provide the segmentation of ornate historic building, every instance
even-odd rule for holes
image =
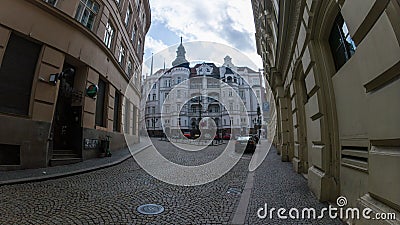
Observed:
[[[239,134],[249,132],[254,132],[254,127],[258,125],[258,121],[257,108],[265,97],[265,89],[261,84],[260,72],[257,72],[247,67],[241,67],[235,66],[229,56],[225,56],[223,65],[220,68],[213,63],[200,63],[191,67],[185,56],[186,51],[181,42],[177,50],[177,57],[172,63],[172,68],[166,69],[162,69],[150,76],[146,77],[144,85],[145,89],[148,93],[147,99],[143,98],[142,107],[142,113],[143,117],[142,130],[147,130],[151,136],[162,136],[165,128],[176,135],[178,131],[193,135],[194,131],[199,129],[199,124],[201,119],[207,117],[212,118],[215,122],[219,135],[227,135],[233,133]],[[243,105],[239,102],[242,101]]]
[[[111,138],[110,147],[111,151],[126,146],[124,132],[130,142],[138,142],[138,110],[140,98],[140,79],[144,40],[151,22],[149,0],[2,0],[0,10],[0,89],[0,169],[14,169],[33,168],[70,163],[98,156],[102,148],[106,147],[102,141]],[[124,93],[129,84],[131,91]]]
[[[275,95],[278,117],[278,126],[275,144],[283,161],[291,161],[295,171],[305,174],[310,188],[321,201],[335,202],[338,196],[348,197],[348,207],[371,208],[374,214],[382,212],[393,212],[399,215],[400,207],[400,126],[400,78],[400,0],[372,0],[364,1],[342,0],[307,0],[302,1],[264,0],[252,0],[256,32],[257,50],[264,62],[264,73]],[[357,224],[371,224],[375,221],[360,220],[350,222]],[[388,224],[400,223],[397,215],[397,221],[382,220]]]

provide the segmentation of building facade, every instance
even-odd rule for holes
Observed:
[[[233,133],[238,134],[242,134],[254,132],[258,122],[257,107],[261,105],[262,99],[265,95],[265,89],[261,84],[260,72],[257,72],[247,67],[240,67],[236,66],[232,63],[232,59],[227,55],[224,59],[224,63],[219,67],[212,63],[199,63],[191,67],[185,56],[185,49],[181,42],[178,48],[176,58],[172,63],[172,67],[159,70],[152,75],[147,77],[144,84],[147,95],[147,99],[143,97],[143,121],[142,130],[147,130],[150,136],[163,136],[166,130],[173,136],[179,136],[178,132],[182,132],[193,137],[199,129],[201,119],[207,117],[213,119],[218,130],[216,134],[226,136]]]
[[[98,156],[107,143],[101,140],[111,139],[109,148],[113,151],[126,145],[124,132],[130,142],[138,142],[138,110],[140,99],[140,79],[144,40],[151,21],[149,0],[25,0],[21,1],[3,0],[0,9],[0,75],[1,81],[0,114],[0,169],[13,169],[36,168],[75,162]],[[129,85],[131,91],[125,92]]]
[[[265,75],[275,95],[278,119],[277,134],[274,141],[283,161],[291,161],[295,171],[305,174],[310,188],[321,201],[336,202],[337,196],[345,196],[348,200],[347,207],[371,208],[373,213],[390,212],[397,214],[397,221],[387,220],[378,221],[387,224],[399,224],[400,198],[398,188],[400,184],[400,100],[400,25],[400,0],[379,0],[357,1],[345,0],[333,1],[308,0],[300,1],[266,0],[252,0],[256,32],[257,50],[263,60]],[[360,219],[351,222],[355,224],[372,224],[377,221]]]

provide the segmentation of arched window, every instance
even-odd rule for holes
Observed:
[[[230,76],[227,77],[227,82],[230,83],[232,82],[232,77]]]

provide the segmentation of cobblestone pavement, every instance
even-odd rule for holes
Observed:
[[[314,207],[318,213],[323,208],[329,206],[326,204],[320,203],[308,188],[306,179],[302,176],[294,172],[291,162],[281,162],[280,158],[277,154],[276,149],[272,148],[264,162],[256,169],[254,184],[250,201],[248,206],[246,220],[248,225],[265,224],[327,224],[331,225],[336,224],[344,224],[338,219],[334,220],[329,218],[327,213],[325,213],[325,218],[313,220],[311,219],[298,220],[292,219],[279,219],[275,210],[273,219],[269,219],[269,215],[264,220],[257,217],[257,210],[267,204],[268,209],[274,208],[278,209],[282,207],[286,209],[286,215],[291,208],[299,209],[301,217],[301,210],[304,208]]]
[[[249,157],[243,157],[233,169],[216,181],[204,185],[192,187],[184,187],[167,184],[155,179],[138,166],[134,159],[130,159],[118,165],[88,173],[46,181],[31,183],[0,186],[0,224],[230,224],[239,202],[241,195],[236,193],[227,193],[228,189],[232,187],[242,190],[246,181]],[[323,207],[308,190],[304,178],[292,172],[291,164],[280,162],[276,153],[272,152],[256,173],[253,194],[249,204],[247,220],[249,224],[269,224],[276,221],[264,221],[255,217],[257,209],[267,202],[275,207],[294,205],[298,207],[303,205]],[[198,165],[216,158],[222,152],[224,145],[210,147],[202,151],[186,153],[179,151],[173,150],[170,143],[156,140],[156,146],[163,155],[173,161],[189,165]],[[165,211],[158,215],[142,215],[136,211],[137,207],[149,203],[164,205]],[[338,221],[318,221],[314,224],[327,224],[340,223]],[[280,221],[279,225],[287,223]],[[314,221],[304,221],[309,224]]]

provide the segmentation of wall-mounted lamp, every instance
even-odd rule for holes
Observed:
[[[68,68],[66,69],[60,73],[52,74],[50,74],[49,83],[54,84],[52,85],[56,85],[58,80],[62,79],[61,78],[69,76],[74,74],[75,72],[76,71],[72,68]]]

